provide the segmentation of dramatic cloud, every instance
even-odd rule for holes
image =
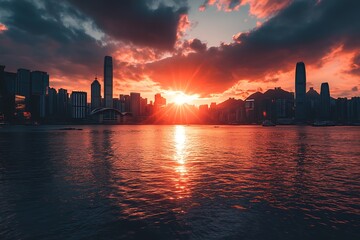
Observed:
[[[354,56],[353,60],[352,58],[353,64],[352,63],[351,68],[348,72],[355,75],[360,76],[360,52],[359,52]]]
[[[190,48],[196,51],[197,52],[202,52],[206,50],[207,49],[207,45],[206,43],[202,43],[199,39],[194,39],[190,41]]]
[[[207,0],[200,6],[199,10],[204,11],[208,5],[215,5],[219,10],[228,11],[232,11],[237,10],[241,7],[248,4],[250,7],[250,14],[255,16],[259,18],[265,18],[275,14],[290,4],[291,0],[259,0],[255,1],[251,0]]]
[[[182,90],[207,97],[231,94],[244,96],[257,88],[267,89],[281,81],[281,85],[290,90],[293,85],[293,69],[297,61],[304,61],[312,74],[318,68],[324,69],[312,83],[317,84],[321,81],[329,81],[334,91],[349,90],[354,86],[359,87],[360,65],[360,16],[358,12],[360,1],[314,0],[274,0],[249,1],[209,0],[202,6],[214,5],[223,10],[235,10],[248,3],[250,7],[250,14],[255,15],[261,23],[250,31],[234,34],[233,42],[207,48],[206,39],[187,39],[185,31],[189,26],[187,1],[175,0],[170,1],[160,0],[119,1],[111,0],[104,2],[92,0],[87,1],[73,0],[60,1],[50,0],[20,0],[14,1],[0,0],[0,48],[1,56],[8,70],[14,71],[18,68],[49,71],[51,79],[51,86],[64,87],[70,90],[88,90],[91,82],[95,75],[102,76],[103,57],[111,54],[114,58],[114,94],[140,89],[139,84],[147,84],[140,90],[150,91]],[[317,80],[322,77],[331,79]]]
[[[97,0],[68,0],[74,5],[88,16],[94,20],[97,26],[110,36],[118,40],[131,42],[137,45],[144,46],[148,46],[160,49],[172,50],[177,40],[178,27],[180,23],[183,23],[183,17],[187,12],[187,1],[167,1],[168,6],[163,2],[155,3],[158,1],[142,0],[126,0],[122,1],[114,0],[101,1]]]
[[[343,2],[334,0],[322,1],[295,1],[276,15],[252,31],[237,35],[236,41],[232,43],[210,48],[206,51],[193,53],[186,55],[178,55],[145,65],[145,74],[165,87],[171,87],[177,90],[184,90],[206,94],[221,93],[240,80],[269,82],[277,79],[277,75],[293,70],[296,61],[305,61],[307,65],[316,65],[320,67],[325,57],[338,48],[343,52],[352,52],[360,48],[360,16],[358,12],[360,1]],[[357,58],[354,59],[356,65]]]
[[[8,14],[2,16],[0,20],[10,27],[5,34],[0,34],[0,50],[2,58],[7,60],[3,63],[14,70],[17,68],[29,68],[32,70],[42,70],[50,72],[52,76],[56,75],[60,76],[64,76],[68,78],[66,85],[74,83],[88,75],[93,76],[96,72],[101,73],[101,60],[105,54],[109,54],[114,50],[114,46],[109,44],[105,46],[103,43],[87,33],[85,29],[80,29],[77,27],[73,27],[65,21],[73,22],[75,26],[88,23],[88,19],[65,4],[57,3],[56,1],[32,2],[31,1],[1,1],[1,9]],[[97,32],[89,24],[89,31]]]
[[[66,1],[44,0],[33,1],[23,0],[12,1],[0,0],[0,34],[0,50],[2,59],[7,61],[0,63],[7,66],[7,70],[14,71],[18,68],[27,68],[33,70],[41,70],[49,72],[52,86],[83,90],[87,89],[95,75],[102,75],[102,63],[104,55],[111,55],[115,58],[114,67],[123,66],[123,61],[134,64],[139,64],[158,59],[164,54],[164,50],[173,49],[175,43],[188,26],[189,22],[185,14],[187,10],[186,1],[166,1],[167,5],[160,1],[109,1],[105,3],[100,1]],[[115,78],[122,77],[119,73]]]

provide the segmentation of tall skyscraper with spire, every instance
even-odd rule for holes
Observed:
[[[305,65],[303,62],[299,62],[296,64],[295,85],[295,117],[296,121],[301,122],[305,121],[306,119],[305,105],[306,103],[306,74]]]
[[[109,108],[113,108],[113,70],[112,57],[110,56],[105,56],[104,61],[104,107]]]

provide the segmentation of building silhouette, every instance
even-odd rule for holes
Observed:
[[[112,108],[113,106],[113,68],[112,57],[110,56],[105,56],[104,61],[104,107],[107,108]]]
[[[130,112],[130,95],[119,94],[121,95],[119,95],[120,101],[120,107],[121,105],[120,111],[123,112]]]
[[[91,85],[91,110],[102,107],[101,106],[101,86],[96,77],[95,79]]]
[[[11,123],[92,123],[121,124],[131,123],[162,124],[176,123],[219,124],[260,124],[267,120],[279,125],[301,123],[316,124],[320,123],[347,125],[360,125],[360,97],[344,98],[335,99],[331,97],[328,83],[321,84],[320,95],[312,86],[305,95],[306,81],[305,63],[300,62],[296,64],[295,83],[295,93],[286,91],[278,87],[261,92],[255,92],[248,96],[245,100],[230,98],[220,103],[211,103],[210,108],[205,104],[198,107],[187,104],[183,105],[167,104],[165,98],[159,93],[155,94],[153,102],[141,97],[141,93],[120,94],[118,98],[112,98],[112,57],[106,56],[104,60],[104,82],[106,86],[104,99],[101,98],[101,86],[97,78],[91,83],[91,103],[87,103],[87,92],[73,91],[70,98],[67,90],[61,88],[57,91],[53,88],[49,88],[49,76],[46,72],[23,69],[18,69],[16,73],[5,71],[5,66],[0,66],[0,122]]]
[[[58,106],[57,108],[59,120],[63,120],[62,121],[68,118],[70,114],[69,99],[69,95],[66,89],[60,88],[58,91],[58,100],[57,102]]]
[[[72,119],[84,119],[86,118],[87,108],[87,94],[86,92],[78,91],[73,91],[71,95],[71,115]]]
[[[331,101],[330,97],[329,84],[326,82],[321,84],[320,99],[320,119],[323,120],[330,120],[331,114]]]
[[[57,92],[55,88],[49,88],[48,93],[48,94],[46,97],[46,107],[47,111],[46,113],[47,117],[53,119],[56,117],[57,117],[58,97],[58,96]]]
[[[360,97],[353,97],[349,100],[349,104],[348,106],[349,110],[348,115],[350,122],[356,123],[360,123]]]
[[[139,117],[140,115],[140,105],[141,100],[140,93],[131,92],[130,95],[130,110],[134,118]]]
[[[46,117],[46,95],[48,94],[49,82],[49,76],[46,72],[40,71],[32,71],[31,74],[31,92],[30,103],[31,101],[30,107],[32,114],[33,118],[38,120]]]
[[[24,98],[29,98],[31,95],[31,77],[30,70],[24,69],[18,69],[17,72],[16,82],[17,86],[17,94],[24,96],[26,97]]]
[[[320,94],[312,87],[311,86],[309,90],[306,94],[306,117],[308,121],[313,122],[313,121],[318,119],[319,117],[320,99]]]
[[[306,102],[306,74],[305,65],[303,62],[299,62],[296,64],[295,83],[295,120],[298,122],[304,122],[306,118],[305,108]]]

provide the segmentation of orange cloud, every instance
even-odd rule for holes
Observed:
[[[250,5],[250,13],[258,18],[266,18],[277,13],[278,12],[283,9],[291,3],[291,0],[263,0],[255,1],[247,0],[243,2],[245,2]]]
[[[0,23],[0,33],[4,32],[4,31],[8,30],[8,29],[4,24]]]
[[[218,10],[227,11],[227,12],[232,11],[237,11],[243,6],[248,4],[250,7],[250,14],[255,16],[258,18],[266,18],[273,15],[290,4],[292,0],[260,0],[256,1],[250,0],[209,0],[202,4],[199,8],[200,11],[204,11],[207,5],[212,5],[216,6]]]

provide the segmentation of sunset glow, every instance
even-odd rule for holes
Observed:
[[[175,92],[169,95],[174,95],[173,100],[175,104],[179,105],[188,104],[192,104],[194,100],[200,99],[198,95],[188,95],[182,92]]]
[[[172,0],[149,4],[145,1],[116,1],[107,5],[94,0],[84,2],[73,0],[69,0],[62,4],[54,2],[53,8],[35,1],[26,1],[22,4],[17,4],[13,1],[5,1],[2,5],[3,11],[9,13],[0,15],[0,53],[8,71],[15,71],[19,68],[45,71],[49,73],[51,81],[50,87],[64,88],[70,91],[84,91],[89,92],[94,76],[98,76],[99,82],[103,86],[102,71],[102,57],[108,55],[114,57],[114,86],[113,97],[132,92],[139,92],[150,101],[159,92],[183,91],[167,97],[169,103],[184,104],[206,104],[223,101],[232,96],[243,100],[256,91],[264,92],[275,87],[281,87],[287,91],[294,91],[293,80],[295,63],[301,61],[305,62],[308,70],[307,91],[310,86],[319,92],[321,82],[325,81],[329,82],[331,94],[334,98],[359,96],[360,90],[359,74],[360,57],[358,36],[353,34],[359,30],[358,4],[355,0],[348,4],[341,1],[310,1],[306,4],[301,1],[271,1],[267,0],[247,1],[176,1]],[[25,21],[24,8],[33,13],[34,21]],[[336,12],[337,23],[333,23],[332,12]],[[326,34],[316,34],[323,29]],[[54,17],[47,16],[47,9]],[[297,14],[285,14],[290,10]],[[58,12],[50,12],[56,8]]]

